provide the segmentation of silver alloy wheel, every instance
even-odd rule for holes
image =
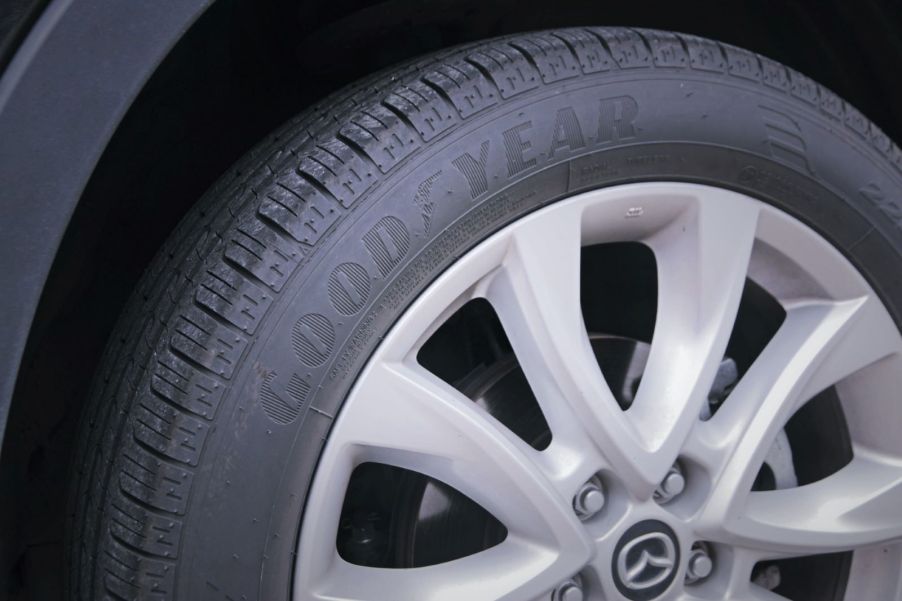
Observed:
[[[578,573],[587,584],[585,599],[624,599],[613,580],[614,548],[628,529],[644,521],[662,522],[675,533],[680,558],[675,579],[660,599],[784,599],[750,581],[753,566],[760,560],[856,549],[848,583],[848,599],[897,599],[901,594],[897,573],[902,535],[902,440],[895,425],[902,422],[902,336],[869,284],[839,252],[804,224],[764,203],[724,189],[681,183],[642,183],[589,192],[556,203],[510,225],[463,256],[416,300],[385,338],[352,390],[325,445],[306,507],[296,563],[295,599],[381,601],[540,600]],[[425,568],[387,569],[351,565],[337,554],[335,541],[343,498],[354,467],[368,461],[421,472],[459,490],[500,520],[509,532],[503,543],[472,556]],[[580,248],[587,244],[638,240],[652,249],[657,263],[658,301],[655,330],[642,382],[633,405],[624,412],[616,403],[592,351],[580,308]],[[494,307],[554,435],[542,452],[530,447],[472,401],[416,363],[417,351],[449,316],[471,299],[484,298]],[[839,391],[854,450],[852,463],[813,485],[750,493],[756,474],[793,413],[822,389],[835,385]],[[747,276],[768,291],[787,311],[783,324],[713,417],[705,421],[699,417],[724,354]],[[573,509],[573,497],[588,480],[599,476],[607,484],[604,510],[584,523]],[[691,464],[682,503],[658,504],[653,493],[678,458]],[[714,545],[716,562],[712,576],[699,585],[684,584],[687,559],[698,540]]]

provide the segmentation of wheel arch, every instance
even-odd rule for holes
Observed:
[[[0,337],[5,341],[0,347],[0,437],[4,442],[4,467],[0,472],[0,486],[6,491],[14,490],[27,471],[13,439],[21,439],[22,431],[4,437],[27,340],[34,334],[33,320],[61,241],[86,185],[118,124],[158,64],[198,16],[205,10],[212,0],[183,0],[168,2],[162,11],[160,3],[68,0],[55,0],[46,6],[0,77],[0,182],[4,182],[0,214],[4,234],[0,238],[0,255],[6,259],[0,277],[0,288],[6,291],[0,299]],[[16,495],[4,493],[0,513],[0,591],[15,590],[11,568],[18,554]]]

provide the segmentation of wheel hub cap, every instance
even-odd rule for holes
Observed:
[[[615,548],[613,566],[614,580],[618,589],[624,596],[632,601],[647,601],[655,598],[668,589],[675,578],[678,570],[680,557],[678,540],[673,530],[663,522],[655,520],[647,520],[634,525],[625,532]]]

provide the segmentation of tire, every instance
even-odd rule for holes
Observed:
[[[799,73],[751,52],[692,36],[644,30],[587,28],[522,34],[448,51],[375,76],[340,93],[286,124],[224,176],[185,218],[148,269],[112,336],[83,419],[73,478],[68,586],[70,599],[278,600],[290,598],[295,555],[306,498],[324,443],[350,389],[382,338],[423,290],[468,250],[520,217],[575,193],[622,184],[663,180],[719,186],[759,199],[798,219],[824,237],[864,275],[898,325],[902,316],[902,205],[902,152],[876,127],[839,97]]]

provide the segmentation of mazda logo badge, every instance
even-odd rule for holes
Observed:
[[[634,525],[625,532],[615,548],[612,569],[616,586],[622,594],[632,601],[648,601],[657,597],[669,588],[675,577],[679,564],[679,547],[673,530],[663,522],[655,520],[647,520]]]
[[[661,532],[652,532],[633,539],[624,546],[617,558],[617,573],[625,587],[634,590],[640,590],[652,587],[666,580],[675,566],[676,547],[669,536]]]

